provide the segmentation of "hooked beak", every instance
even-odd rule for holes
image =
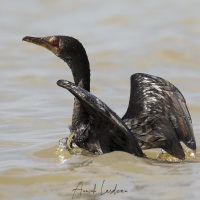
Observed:
[[[52,45],[51,41],[55,38],[53,37],[33,37],[27,36],[23,38],[22,41],[24,41],[32,43],[43,47],[49,50],[53,53],[57,55],[57,53],[59,49],[59,47]]]

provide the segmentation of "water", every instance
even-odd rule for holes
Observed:
[[[158,200],[198,199],[200,194],[199,150],[200,134],[199,118],[200,114],[200,81],[199,77],[200,71],[200,24],[199,1],[158,0],[146,1],[127,0],[123,1],[94,1],[90,0],[80,1],[68,1],[60,0],[56,1],[38,0],[32,1],[17,0],[13,1],[2,1],[0,9],[0,40],[1,44],[0,49],[1,56],[0,67],[1,93],[0,138],[1,161],[0,170],[0,199],[7,199],[73,199],[113,199]],[[71,72],[64,62],[43,48],[20,41],[25,35],[39,36],[59,34],[72,36],[79,39],[86,48],[91,64],[91,91],[105,102],[122,117],[125,112],[128,104],[130,88],[130,75],[136,72],[143,72],[160,76],[174,83],[183,93],[187,101],[192,116],[197,145],[197,157],[196,162],[168,163],[155,160],[140,159],[126,153],[116,152],[95,157],[90,155],[82,155],[73,156],[66,162],[62,163],[62,154],[56,154],[59,139],[66,137],[69,133],[67,126],[71,123],[71,116],[73,104],[73,98],[71,94],[56,85],[56,81],[60,79],[72,80]],[[78,185],[91,193],[86,193],[74,190]],[[106,192],[115,188],[122,192],[116,194]],[[158,152],[151,151],[154,156]]]

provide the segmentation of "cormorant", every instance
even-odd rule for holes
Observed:
[[[36,44],[46,48],[65,61],[72,71],[75,84],[64,80],[59,80],[56,84],[67,89],[75,96],[72,120],[72,131],[76,134],[72,141],[77,145],[91,152],[102,153],[110,152],[116,150],[120,150],[135,154],[137,156],[143,157],[142,149],[161,148],[170,154],[180,159],[184,159],[185,155],[182,147],[180,143],[182,141],[189,149],[196,150],[196,144],[193,132],[192,121],[184,98],[180,91],[171,83],[159,77],[154,76],[142,73],[136,73],[131,76],[131,91],[128,109],[122,119],[115,113],[104,103],[99,99],[90,93],[90,67],[88,58],[85,50],[82,44],[75,38],[67,36],[52,36],[36,38],[27,36],[22,39],[25,41]]]

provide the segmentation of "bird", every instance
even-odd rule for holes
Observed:
[[[188,109],[185,98],[179,90],[173,84],[166,80],[157,76],[143,73],[136,73],[130,76],[130,88],[131,88],[128,108],[123,117],[121,118],[101,100],[90,92],[90,63],[85,49],[80,41],[70,36],[54,35],[55,36],[36,37],[26,36],[21,40],[41,46],[47,49],[63,60],[70,67],[74,79],[74,83],[66,80],[61,80],[57,81],[58,85],[66,89],[74,95],[74,105],[72,117],[71,131],[75,133],[73,141],[76,145],[89,151],[97,154],[106,153],[118,150],[128,152],[140,157],[145,156],[142,150],[157,148],[161,148],[171,155],[181,160],[185,160],[185,154],[181,142],[182,142],[189,148],[195,152],[196,150],[196,143],[193,130],[191,116]]]

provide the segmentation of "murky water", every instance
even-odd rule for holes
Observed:
[[[0,65],[1,94],[0,123],[0,161],[0,199],[7,199],[79,199],[112,199],[157,200],[199,199],[200,193],[200,155],[199,145],[200,141],[200,25],[200,2],[196,0],[187,1],[169,0],[160,1],[156,0],[95,1],[89,0],[81,1],[75,0],[71,1],[23,0],[2,1],[0,9],[0,52],[1,56]],[[75,155],[62,164],[62,154],[56,154],[59,139],[67,136],[69,132],[67,127],[70,123],[73,104],[73,98],[70,93],[56,85],[56,81],[60,79],[72,80],[71,72],[65,63],[43,48],[20,41],[25,35],[38,36],[55,35],[60,34],[73,36],[81,41],[87,50],[91,65],[91,91],[105,102],[121,116],[125,113],[128,104],[130,88],[130,75],[136,72],[143,72],[160,76],[174,83],[182,92],[187,100],[193,121],[195,134],[197,141],[197,161],[178,163],[168,163],[155,160],[141,159],[122,152],[116,152],[95,157],[90,155]],[[89,192],[79,191],[81,187]],[[111,193],[115,189],[121,193]],[[149,153],[156,155],[156,150]]]

